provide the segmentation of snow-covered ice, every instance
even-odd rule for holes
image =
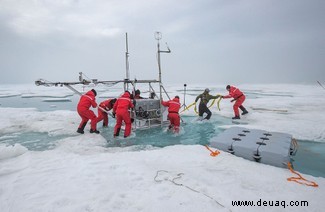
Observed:
[[[140,148],[135,144],[121,147],[108,147],[107,139],[100,134],[95,136],[87,131],[84,135],[78,135],[75,131],[81,119],[74,110],[64,110],[44,111],[34,108],[26,108],[22,106],[16,108],[0,107],[0,207],[2,212],[17,211],[148,211],[292,211],[324,211],[325,178],[302,174],[307,179],[316,182],[320,186],[316,188],[286,181],[289,177],[294,176],[289,170],[253,162],[222,152],[216,157],[211,157],[208,150],[202,145],[190,145],[181,139],[188,133],[172,139],[179,139],[179,144],[160,148],[148,144]],[[237,85],[248,95],[245,104],[250,113],[244,118],[249,124],[244,127],[291,133],[296,139],[325,143],[325,91],[314,85]],[[221,100],[221,111],[215,106],[211,107],[214,122],[201,124],[207,128],[217,129],[215,133],[232,126],[231,122],[222,121],[232,117],[232,104],[227,100]],[[38,143],[47,142],[48,138],[52,139],[52,147],[37,151],[19,142],[9,145],[7,141],[12,141],[29,133],[43,134],[47,136],[36,138]],[[12,92],[24,94],[24,89],[43,97],[47,89],[53,91],[51,98],[63,98],[57,88],[42,88],[39,93],[32,88],[0,85],[0,95]],[[186,105],[193,102],[196,96],[208,86],[211,90],[211,94],[226,94],[224,86],[187,85]],[[179,95],[183,101],[183,88],[176,86],[165,86],[171,96]],[[254,201],[255,206],[234,206],[232,201]],[[195,113],[192,108],[182,114],[189,119],[194,119]],[[102,89],[99,95],[110,96],[110,88],[106,90]],[[263,201],[267,202],[267,206],[259,205]],[[160,136],[168,141],[165,131],[164,136]],[[303,206],[304,201],[308,201],[308,206]],[[199,139],[204,135],[200,135],[192,139]],[[110,118],[110,131],[113,124]],[[141,133],[137,133],[137,138],[140,139]],[[300,205],[290,206],[293,202]],[[256,111],[252,108],[264,108]],[[155,139],[154,135],[146,139]],[[114,90],[115,95],[121,91]],[[64,93],[70,91],[65,88]],[[279,206],[275,206],[278,200]],[[273,206],[268,205],[272,202]]]

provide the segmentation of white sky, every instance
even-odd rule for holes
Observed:
[[[97,78],[101,80],[117,80],[125,78],[125,33],[128,32],[129,40],[130,64],[131,78],[158,79],[156,56],[156,41],[153,33],[160,30],[163,34],[162,50],[166,50],[165,41],[173,53],[162,55],[163,83],[221,83],[225,84],[279,82],[291,83],[302,82],[313,83],[317,80],[325,81],[324,69],[325,65],[324,51],[325,47],[325,2],[321,0],[300,0],[292,1],[264,0],[234,1],[218,0],[190,1],[184,0],[174,1],[168,0],[138,1],[102,0],[0,0],[0,83],[10,83],[33,82],[40,77],[52,81],[69,81],[78,79],[78,72],[83,72],[91,78]]]

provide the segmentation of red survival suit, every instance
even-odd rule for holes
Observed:
[[[126,122],[125,123],[125,128],[124,137],[128,137],[131,133],[131,120],[129,110],[127,109],[134,108],[133,102],[132,104],[130,97],[130,93],[126,91],[120,98],[118,98],[114,105],[113,110],[114,113],[116,113],[116,124],[114,130],[114,137],[119,136],[120,129],[122,125],[122,121]]]
[[[108,116],[107,112],[106,112],[101,109],[103,109],[107,111],[111,111],[109,110],[113,109],[114,101],[115,103],[116,99],[108,99],[104,101],[99,104],[98,110],[98,114],[97,123],[103,120],[104,120],[103,122],[103,126],[106,127],[108,126]]]
[[[246,98],[242,91],[241,91],[237,88],[233,86],[230,86],[229,93],[230,94],[222,97],[225,98],[234,98],[235,102],[236,101],[234,105],[233,104],[233,108],[235,115],[235,117],[239,117],[239,112],[238,108],[241,107]],[[243,106],[242,108],[244,108]]]
[[[95,98],[95,95],[92,90],[90,92],[89,90],[86,94],[82,95],[77,106],[77,109],[78,113],[82,119],[81,123],[80,123],[78,131],[80,129],[83,131],[89,119],[91,120],[91,130],[96,131],[97,119],[97,118],[93,111],[89,109],[91,106],[96,109],[97,105]]]
[[[175,97],[175,98],[167,102],[163,101],[161,103],[163,106],[168,107],[168,113],[169,111],[168,118],[170,122],[170,129],[173,125],[174,126],[174,130],[177,134],[179,131],[180,121],[180,117],[178,113],[181,106],[180,102],[178,97]]]

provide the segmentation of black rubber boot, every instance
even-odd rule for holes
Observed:
[[[90,133],[94,133],[98,134],[101,133],[97,130],[94,130],[90,129]]]
[[[119,136],[120,130],[120,129],[119,127],[114,135],[114,137],[115,137]]]
[[[241,114],[243,115],[248,114],[248,111],[246,110]]]
[[[242,114],[243,115],[247,114],[248,112],[244,106],[243,108],[242,104],[239,108],[243,111]]]
[[[78,133],[83,134],[84,134],[84,130],[83,132],[82,128],[78,128],[77,131]]]
[[[85,123],[82,123],[84,124],[80,127],[82,128],[78,128],[77,132],[81,134],[84,134],[84,129],[87,123],[86,121]]]

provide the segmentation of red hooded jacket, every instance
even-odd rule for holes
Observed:
[[[178,113],[181,106],[179,100],[179,98],[174,98],[174,99],[167,101],[168,102],[162,101],[162,105],[166,107],[168,107],[168,112],[171,113]]]
[[[130,108],[134,108],[134,106],[130,98],[130,94],[127,92],[125,92],[121,97],[117,99],[115,103],[113,108],[113,112],[117,113],[121,111],[126,111]]]
[[[92,91],[88,91],[86,94],[82,95],[78,104],[77,109],[79,111],[84,111],[89,110],[90,107],[96,108],[97,107],[96,98],[95,100],[95,95]]]
[[[110,99],[106,100],[100,103],[99,106],[107,111],[111,110],[113,108],[111,104],[110,104],[113,99]]]
[[[229,93],[230,94],[222,97],[225,98],[232,98],[236,99],[243,95],[243,92],[242,92],[237,88],[233,86],[230,86]]]

